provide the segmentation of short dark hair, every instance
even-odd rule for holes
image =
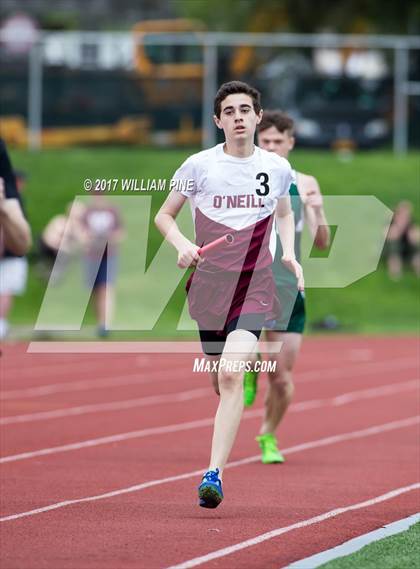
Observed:
[[[261,95],[259,91],[246,83],[239,81],[231,81],[221,85],[215,97],[214,104],[214,113],[219,119],[221,112],[221,104],[226,97],[233,94],[245,94],[251,97],[255,113],[258,114],[261,110]]]
[[[277,110],[265,110],[261,122],[257,126],[257,130],[259,133],[273,126],[281,133],[287,131],[290,135],[294,135],[294,122],[292,118],[284,112]]]

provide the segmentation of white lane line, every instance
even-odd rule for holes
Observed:
[[[385,396],[415,390],[419,390],[420,385],[417,379],[404,382],[399,382],[351,392],[346,393],[326,399],[318,399],[300,402],[290,406],[289,411],[300,411],[327,406],[341,406],[355,401],[375,398],[381,396]]]
[[[34,413],[2,417],[0,420],[0,425],[5,425],[54,419],[73,416],[112,411],[117,411],[131,408],[142,407],[167,403],[173,403],[187,401],[194,399],[203,398],[215,392],[210,388],[199,388],[197,389],[180,392],[161,395],[156,395],[140,398],[102,403],[98,403]]]
[[[161,380],[162,376],[172,370],[166,368],[154,372],[139,368],[138,372],[117,377],[113,377],[91,380],[81,380],[73,382],[64,382],[19,389],[0,391],[0,398],[6,400],[24,397],[39,397],[56,393],[87,390],[92,389],[101,389],[102,387],[149,383]],[[301,383],[319,380],[326,380],[352,378],[356,375],[367,375],[384,372],[415,368],[420,367],[417,358],[401,358],[389,361],[350,364],[339,367],[297,373],[297,382]],[[191,372],[191,365],[184,368],[177,368],[177,372],[181,371],[187,374]],[[139,378],[139,374],[147,374],[146,378]]]
[[[138,430],[86,440],[68,444],[25,452],[13,455],[7,455],[0,458],[0,464],[60,453],[66,452],[118,442],[155,435],[159,435],[205,427],[213,425],[214,418],[209,418],[188,422]],[[363,399],[372,398],[383,395],[389,395],[398,392],[398,388],[390,390],[391,387],[402,387],[401,391],[407,391],[407,385],[411,390],[414,382],[410,381],[405,384],[394,384],[366,390],[352,392],[334,397],[330,399],[322,399],[305,401],[291,405],[288,412],[300,412],[329,406],[333,407]],[[262,408],[244,412],[242,420],[255,418],[263,414]],[[343,404],[343,396],[345,399]]]
[[[357,361],[369,361],[374,359],[374,353],[373,349],[369,348],[351,348],[348,352],[348,356],[350,360]]]
[[[140,398],[101,403],[96,403],[37,412],[28,414],[12,415],[0,418],[0,425],[9,425],[13,424],[64,418],[70,416],[76,416],[88,414],[122,410],[124,409],[168,403],[180,401],[186,401],[191,399],[204,397],[214,392],[209,388],[200,388],[193,390],[188,390],[183,392],[170,394],[156,395]],[[354,399],[360,399],[369,398],[418,389],[420,385],[416,380],[408,380],[410,381],[396,383],[364,390],[357,391],[344,394],[334,399],[333,405],[342,405]],[[330,399],[322,399],[304,403],[294,404],[306,408],[318,407]]]
[[[91,439],[54,447],[40,449],[38,450],[25,452],[18,454],[5,456],[0,458],[0,464],[24,460],[36,457],[50,455],[67,452],[119,442],[156,435],[160,435],[195,429],[209,426],[213,424],[214,418],[205,419],[182,423],[144,429]]]
[[[13,514],[0,518],[0,522],[10,521],[47,512],[53,510],[76,504],[95,501],[129,493],[137,492],[154,486],[186,479],[202,475],[204,468],[178,475],[146,482],[136,485],[119,489],[102,494],[64,501],[24,512]],[[362,430],[339,434],[316,440],[303,443],[284,449],[284,453],[291,454],[315,448],[326,446],[340,442],[358,439],[387,432],[398,429],[410,427],[420,423],[420,415],[412,417],[374,426]],[[260,460],[260,454],[228,463],[225,468],[230,468],[252,463]]]
[[[388,524],[381,528],[359,536],[335,547],[295,562],[283,569],[314,569],[334,559],[340,558],[349,555],[358,551],[364,547],[374,542],[397,534],[407,530],[413,525],[420,521],[420,512],[395,522]]]
[[[74,358],[47,364],[43,363],[39,365],[33,360],[33,356],[26,356],[26,354],[22,354],[19,360],[20,364],[13,367],[4,366],[4,374],[17,374],[22,375],[26,373],[30,376],[45,374],[50,374],[56,376],[70,373],[88,373],[97,370],[98,368],[113,369],[120,371],[122,363],[127,366],[127,356],[122,356],[118,359],[114,356],[109,356],[109,362],[103,353],[96,358],[92,357],[87,360],[87,356],[80,358]],[[152,358],[148,358],[144,357],[144,361],[141,363],[134,357],[129,359],[133,369],[144,367],[150,367],[154,363]],[[23,357],[31,359],[24,361]]]
[[[376,497],[354,504],[337,508],[311,518],[261,534],[255,537],[221,549],[217,550],[205,555],[191,559],[169,567],[166,569],[189,569],[232,554],[250,547],[255,546],[294,530],[310,526],[338,516],[344,513],[373,506],[401,495],[415,490],[420,489],[420,483],[418,482],[410,485],[398,488]]]
[[[130,385],[141,385],[149,383],[154,383],[160,380],[165,373],[170,373],[173,378],[173,370],[168,368],[160,371],[152,371],[141,369],[134,373],[108,377],[100,379],[80,380],[72,382],[64,382],[33,387],[11,390],[5,390],[0,393],[0,399],[7,400],[30,397],[40,397],[57,393],[63,393],[75,391],[80,391],[100,389],[107,387]],[[177,367],[177,377],[182,373],[186,375],[191,374],[191,366],[183,368]],[[170,379],[164,378],[167,382]]]
[[[380,396],[392,395],[396,393],[414,390],[419,390],[420,386],[420,382],[416,379],[404,382],[400,382],[368,389],[347,393],[335,397],[333,405],[338,406],[344,405],[354,400],[368,399]]]
[[[356,364],[349,364],[345,363],[339,368],[330,368],[324,371],[322,378],[323,380],[352,379],[356,376],[362,376],[374,374],[415,368],[420,376],[420,363],[418,357],[412,358],[404,358],[375,362]],[[306,372],[302,374],[296,374],[296,383],[314,381],[320,379],[318,370]]]

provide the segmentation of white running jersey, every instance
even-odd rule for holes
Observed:
[[[246,158],[239,158],[226,154],[223,149],[223,143],[193,155],[186,160],[176,172],[173,179],[179,181],[179,186],[186,186],[189,180],[188,189],[179,188],[180,193],[189,199],[195,224],[196,242],[200,247],[228,233],[234,236],[234,245],[207,254],[209,262],[226,270],[251,270],[268,266],[273,262],[276,242],[273,215],[279,198],[288,195],[290,186],[294,180],[291,167],[287,160],[255,146],[253,155]]]

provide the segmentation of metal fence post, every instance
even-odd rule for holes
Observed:
[[[42,37],[33,44],[29,53],[29,66],[28,109],[28,148],[31,150],[38,150],[41,146],[42,112],[42,46]]]
[[[394,96],[393,145],[394,153],[401,155],[407,154],[408,142],[408,104],[407,91],[409,68],[408,49],[404,46],[400,45],[395,48],[394,55]]]
[[[217,45],[210,43],[204,43],[203,48],[203,62],[204,66],[203,81],[202,125],[202,144],[203,148],[208,148],[216,145],[216,127],[213,120],[213,102],[217,89]]]

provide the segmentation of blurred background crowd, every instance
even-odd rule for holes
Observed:
[[[212,99],[219,83],[239,78],[260,89],[264,108],[285,109],[295,121],[297,146],[293,165],[317,176],[324,194],[375,195],[395,212],[379,270],[344,291],[310,291],[313,327],[368,332],[412,332],[418,328],[419,224],[420,68],[420,5],[414,1],[382,3],[376,0],[313,3],[284,0],[138,0],[56,0],[2,0],[0,7],[0,134],[5,160],[1,162],[0,181],[4,196],[0,203],[3,235],[7,230],[8,207],[18,208],[32,228],[32,243],[21,218],[22,248],[2,247],[0,301],[0,336],[20,337],[31,333],[48,283],[54,287],[72,270],[72,260],[78,255],[83,266],[83,282],[94,291],[86,320],[102,338],[107,335],[119,279],[127,289],[130,273],[125,270],[117,280],[119,252],[131,242],[126,228],[130,221],[102,195],[93,196],[83,203],[74,199],[83,193],[83,179],[169,178],[181,161],[193,150],[216,143],[219,136],[212,124]],[[166,316],[175,330],[181,299],[175,296]],[[160,238],[150,228],[148,263],[159,246]],[[157,209],[164,196],[152,196],[152,211]],[[356,322],[352,314],[356,303],[362,317]],[[381,308],[371,308],[371,295],[375,295]]]

